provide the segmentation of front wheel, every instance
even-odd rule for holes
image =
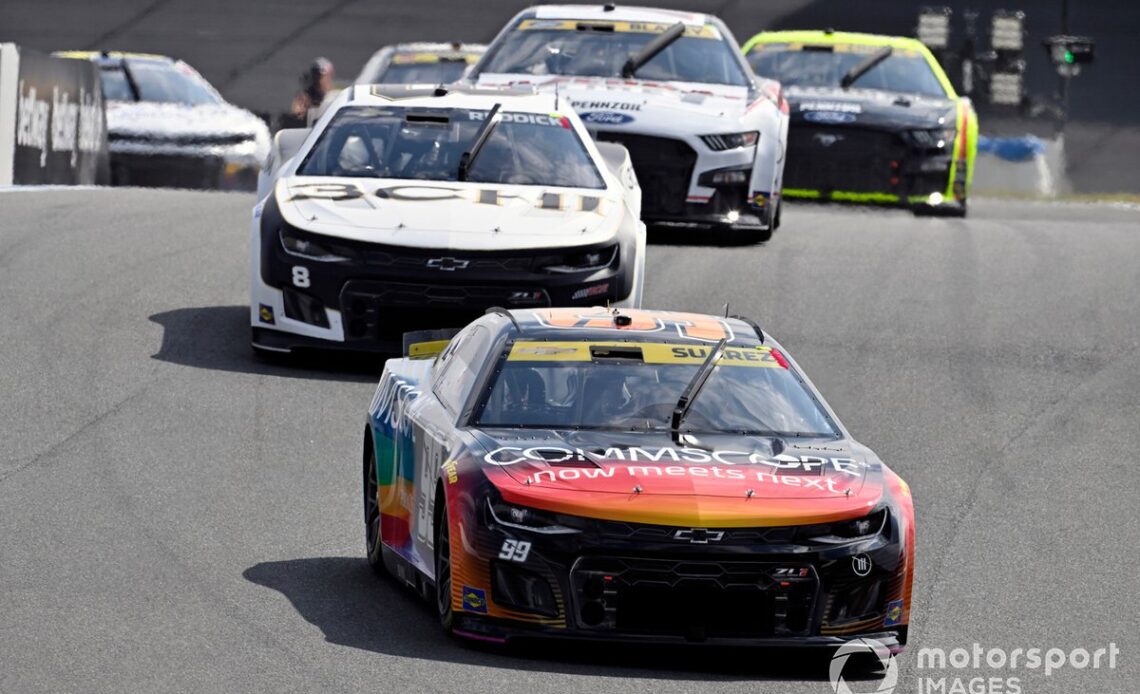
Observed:
[[[454,613],[452,605],[452,579],[449,524],[446,503],[443,497],[439,495],[436,501],[436,508],[440,510],[436,513],[435,544],[434,550],[436,589],[436,603],[441,626],[446,633],[451,633],[454,620]]]
[[[363,506],[366,535],[366,552],[368,561],[373,571],[378,574],[386,573],[382,553],[381,528],[381,516],[379,508],[375,448],[366,440],[367,449],[364,468],[363,490]]]

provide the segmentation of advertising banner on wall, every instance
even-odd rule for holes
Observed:
[[[12,44],[3,44],[0,48],[0,185],[35,185],[40,184],[73,185],[105,184],[109,182],[109,161],[105,110],[97,67],[89,61],[57,58]]]

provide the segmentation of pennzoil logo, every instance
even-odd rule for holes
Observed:
[[[467,611],[482,613],[486,613],[488,608],[486,599],[485,590],[474,588],[467,586],[462,586],[462,608]]]

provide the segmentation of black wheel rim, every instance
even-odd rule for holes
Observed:
[[[440,518],[441,526],[439,530],[436,545],[436,587],[438,613],[443,617],[449,614],[451,609],[452,578],[451,573],[449,530],[445,511]]]
[[[378,487],[376,479],[376,467],[375,452],[370,450],[368,463],[366,467],[364,483],[364,516],[366,527],[366,540],[368,554],[373,554],[379,542],[380,532],[380,516],[378,500]]]

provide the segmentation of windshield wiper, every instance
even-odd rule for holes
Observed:
[[[661,34],[643,46],[641,50],[629,57],[622,67],[621,74],[622,78],[631,78],[635,76],[636,71],[642,67],[684,34],[686,28],[684,22],[678,22],[667,29]]]
[[[471,145],[463,153],[460,158],[457,176],[458,181],[466,181],[470,170],[484,145],[500,122],[499,111],[501,107],[501,103],[496,103],[491,110],[477,132]]]
[[[881,49],[854,66],[842,77],[840,84],[842,88],[847,89],[858,79],[892,55],[894,49],[890,46],[886,46]]]
[[[706,358],[682,393],[672,413],[670,427],[671,437],[675,444],[681,445],[681,437],[680,428],[698,394],[707,382],[714,368],[724,353],[728,338],[724,337],[718,342]]]

